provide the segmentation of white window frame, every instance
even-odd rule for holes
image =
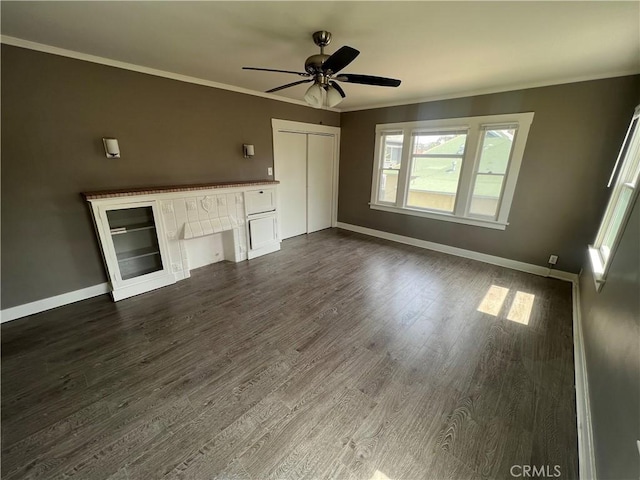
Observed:
[[[640,105],[636,107],[607,186],[612,188],[611,194],[594,243],[589,246],[589,255],[591,260],[594,279],[598,292],[604,284],[617,248],[637,198],[640,187]],[[604,251],[603,243],[608,234],[612,233],[614,215],[621,200],[622,192],[630,190],[630,200],[623,214],[622,220],[617,230],[613,232],[613,241],[608,254]],[[636,122],[635,131],[631,130]]]
[[[534,116],[533,112],[445,119],[385,124],[376,125],[376,141],[370,205],[371,209],[503,230],[507,228],[509,215],[529,131]],[[454,209],[452,213],[408,206],[407,201],[409,188],[411,155],[414,132],[435,132],[440,133],[445,131],[463,131],[467,133]],[[474,215],[469,212],[472,194],[482,152],[483,132],[489,128],[516,128],[515,135],[496,215],[492,217]],[[393,132],[402,133],[403,143],[396,198],[396,202],[385,202],[378,200],[383,159],[382,142],[383,135]]]

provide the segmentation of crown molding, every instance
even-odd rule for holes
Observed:
[[[129,63],[52,46],[5,35],[0,35],[0,43],[99,64],[180,81],[259,97],[306,107],[314,108],[302,101],[226,84]],[[326,107],[322,110],[340,113],[344,113],[400,106],[492,94],[535,88],[611,78],[640,74],[640,70],[636,69],[612,72],[595,75],[576,76],[552,81],[526,82],[507,87],[496,87],[464,91],[459,93],[416,97],[390,102],[385,102],[366,106],[341,108],[332,108]]]
[[[255,96],[277,101],[288,103],[315,109],[303,101],[284,97],[235,86],[171,72],[138,65],[57,47],[30,41],[5,35],[0,35],[0,43],[56,55],[99,64],[150,75],[167,78],[183,82]],[[326,111],[341,112],[338,109],[325,107],[321,109]]]
[[[636,69],[632,69],[595,75],[589,75],[569,77],[552,81],[526,82],[509,86],[497,87],[464,91],[459,93],[410,98],[394,102],[381,103],[363,107],[344,108],[340,109],[341,113],[360,111],[375,109],[409,105],[461,98],[471,97],[490,94],[505,93],[513,91],[575,83],[627,76],[640,74],[640,70]]]

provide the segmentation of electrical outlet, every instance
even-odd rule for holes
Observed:
[[[268,175],[271,176],[273,175],[273,169],[272,167],[268,167]]]
[[[549,264],[554,265],[556,264],[558,260],[558,256],[556,255],[551,255],[548,262]]]

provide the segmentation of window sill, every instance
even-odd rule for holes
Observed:
[[[591,261],[593,277],[595,285],[596,291],[599,292],[604,284],[605,282],[605,269],[601,259],[600,253],[598,249],[591,245],[588,246],[590,261]]]
[[[508,224],[502,223],[495,221],[486,220],[456,216],[452,214],[432,212],[409,208],[375,204],[369,203],[371,209],[420,217],[475,226],[500,230],[505,230]]]

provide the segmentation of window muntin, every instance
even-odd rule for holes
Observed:
[[[590,248],[590,256],[592,263],[594,277],[598,289],[602,286],[619,242],[629,217],[640,188],[640,134],[637,128],[638,120],[640,116],[640,105],[635,112],[629,127],[614,169],[609,181],[612,191],[607,207],[594,243]]]
[[[517,125],[508,127],[483,127],[480,146],[478,167],[475,173],[475,179],[469,209],[469,214],[476,216],[493,218],[497,216],[500,202],[507,173],[509,162],[513,148],[513,144],[517,129]]]
[[[529,130],[534,114],[524,113],[423,121],[377,125],[376,133],[375,165],[370,207],[373,209],[500,229],[505,229]],[[401,163],[394,166],[393,172],[386,172],[385,163],[386,137],[392,134],[401,137],[403,147],[400,153]],[[388,183],[391,176],[395,175],[392,189]],[[399,144],[399,138],[394,138],[395,143]]]
[[[452,213],[454,210],[467,134],[466,131],[453,131],[449,132],[414,132],[412,136],[412,149],[410,175],[407,200],[406,204],[410,207],[432,210],[438,210]]]

